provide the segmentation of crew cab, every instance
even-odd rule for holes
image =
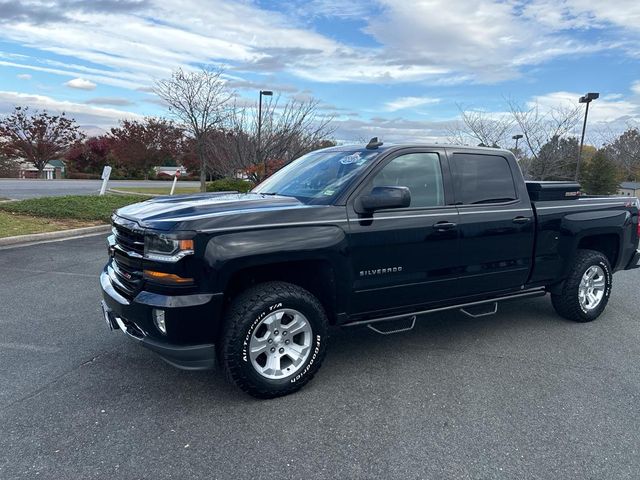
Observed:
[[[513,154],[507,150],[436,145],[384,145],[373,138],[367,146],[341,146],[315,151],[293,161],[245,195],[233,192],[160,197],[122,208],[113,214],[113,234],[108,238],[109,260],[100,277],[104,316],[110,328],[120,330],[176,367],[187,369],[208,369],[218,362],[230,380],[252,396],[265,398],[288,394],[304,386],[318,370],[326,352],[328,327],[367,326],[383,334],[412,328],[418,315],[456,308],[473,317],[494,313],[501,301],[550,294],[555,309],[562,317],[579,322],[593,321],[602,313],[609,299],[614,271],[639,267],[638,198],[580,196],[580,185],[570,182],[525,182]]]

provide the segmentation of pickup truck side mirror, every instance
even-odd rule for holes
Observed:
[[[359,213],[367,213],[382,209],[401,208],[409,207],[411,202],[411,195],[408,187],[400,186],[379,186],[373,188],[369,194],[361,196],[356,203],[356,211]]]

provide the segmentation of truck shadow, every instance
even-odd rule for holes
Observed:
[[[474,319],[466,316],[458,311],[444,312],[419,317],[412,331],[385,336],[379,335],[364,327],[342,329],[336,328],[331,330],[325,362],[316,379],[294,396],[319,395],[327,385],[331,389],[341,381],[339,376],[355,376],[383,359],[392,358],[396,363],[405,361],[426,365],[433,355],[452,355],[485,352],[497,353],[517,349],[517,343],[527,343],[532,336],[540,343],[555,330],[568,328],[568,324],[555,314],[547,297],[502,304],[495,315]],[[189,403],[198,410],[210,408],[209,403],[241,405],[257,401],[241,392],[227,381],[219,366],[214,371],[188,372],[178,370],[137,346],[131,345],[125,349],[132,358],[122,360],[128,363],[127,372],[143,374],[144,389],[149,398],[161,398],[167,395],[188,395]]]

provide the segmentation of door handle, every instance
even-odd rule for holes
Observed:
[[[531,218],[529,217],[519,216],[512,219],[513,223],[522,224],[523,224],[527,223],[531,221]]]
[[[433,226],[436,230],[441,232],[451,230],[456,228],[457,224],[452,222],[442,221],[435,223]]]

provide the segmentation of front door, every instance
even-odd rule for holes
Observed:
[[[442,150],[406,149],[393,154],[374,170],[350,199],[347,206],[349,221],[350,249],[354,280],[351,313],[364,313],[382,310],[402,305],[408,307],[445,299],[453,295],[456,273],[452,263],[456,261],[458,250],[458,213],[450,197],[450,184],[447,160]],[[410,188],[411,202],[409,207],[376,211],[368,214],[359,214],[355,211],[354,202],[357,197],[368,193],[376,186],[402,186]]]

